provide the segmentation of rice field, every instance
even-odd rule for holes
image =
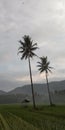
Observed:
[[[0,105],[0,130],[65,130],[65,106],[52,106],[54,107],[46,106],[38,106],[36,110],[33,109],[32,106],[24,107],[26,106],[16,105]]]

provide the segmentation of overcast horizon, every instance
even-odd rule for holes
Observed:
[[[21,40],[24,35],[29,35],[33,41],[33,43],[37,43],[39,48],[36,52],[37,55],[42,56],[46,56],[48,57],[48,61],[50,61],[50,66],[54,67],[53,71],[52,69],[52,74],[49,74],[49,81],[57,81],[64,80],[65,78],[65,1],[63,0],[39,0],[41,1],[35,0],[14,0],[8,1],[10,0],[0,0],[0,90],[3,90],[8,91],[14,89],[14,88],[22,86],[26,84],[30,84],[29,73],[28,61],[22,60],[21,62],[20,57],[20,55],[17,55],[18,49],[18,48],[20,45],[18,41]],[[45,81],[45,75],[43,74],[39,74],[37,66],[37,61],[39,61],[40,60],[35,57],[32,59],[31,60],[32,71],[33,77],[33,82],[36,83],[44,83]]]

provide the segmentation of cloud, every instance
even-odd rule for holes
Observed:
[[[49,75],[49,79],[52,80],[60,79],[65,78],[63,71],[65,66],[65,21],[65,1],[63,0],[62,1],[58,0],[52,1],[54,0],[40,0],[42,1],[34,0],[26,0],[22,1],[18,0],[14,0],[8,1],[9,0],[3,1],[5,0],[0,0],[0,77],[1,81],[4,80],[7,82],[15,82],[15,84],[17,83],[16,79],[18,79],[20,81],[21,78],[24,85],[26,79],[26,82],[29,82],[29,72],[28,61],[23,60],[23,61],[20,60],[20,56],[17,56],[18,48],[20,44],[18,42],[21,38],[22,40],[22,36],[26,34],[30,35],[33,41],[38,43],[39,49],[35,52],[40,56],[48,56],[48,60],[50,61],[50,66],[52,66],[56,69],[55,70],[53,73],[53,75]],[[36,67],[38,59],[36,58],[35,58],[31,60],[32,70],[33,78],[34,82],[39,82],[43,81],[43,76],[39,78],[38,72]],[[16,85],[13,85],[13,89],[14,87]]]

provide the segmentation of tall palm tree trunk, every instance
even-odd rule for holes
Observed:
[[[31,68],[30,57],[28,57],[29,66],[30,76],[31,84],[32,94],[33,104],[34,110],[35,108],[35,104],[34,91],[33,86],[32,75]]]
[[[51,95],[50,94],[49,85],[48,81],[47,72],[46,73],[46,80],[47,84],[48,92],[49,97],[50,105],[52,105]]]

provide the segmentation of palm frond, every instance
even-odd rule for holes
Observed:
[[[39,47],[37,47],[37,43],[32,44],[34,43],[33,42],[29,36],[30,35],[24,35],[23,37],[23,41],[20,40],[19,43],[22,45],[17,49],[20,50],[18,53],[22,53],[22,55],[21,59],[25,58],[26,59],[29,57],[33,58],[31,57],[35,56],[39,57],[33,52]]]
[[[51,74],[53,72],[48,68],[48,70]]]
[[[37,49],[39,48],[37,47],[33,47],[32,46],[31,51],[33,51]]]
[[[18,48],[18,50],[23,49],[24,49],[22,46]]]
[[[50,69],[54,69],[54,67],[49,67]]]
[[[23,53],[21,57],[21,60],[25,58],[25,53]]]
[[[24,45],[24,41],[23,43],[20,39],[19,42],[21,45]]]
[[[31,57],[36,56],[38,56],[33,52],[29,53],[31,54]]]
[[[39,64],[43,64],[41,62],[37,62]]]
[[[44,71],[42,70],[39,72],[42,73]]]
[[[37,67],[41,67],[41,65],[37,65]]]
[[[49,66],[50,63],[47,59],[47,55],[46,57],[42,56],[44,57],[40,57],[40,62],[36,62],[39,64],[36,66],[40,68],[38,69],[40,72],[44,72],[44,70],[47,74],[49,72],[47,71],[52,72],[51,69],[54,68]]]
[[[37,43],[35,43],[31,46],[33,47],[37,46]],[[32,40],[32,42],[33,42],[33,41]]]
[[[23,51],[19,51],[17,54],[18,56],[19,53],[23,53]]]

